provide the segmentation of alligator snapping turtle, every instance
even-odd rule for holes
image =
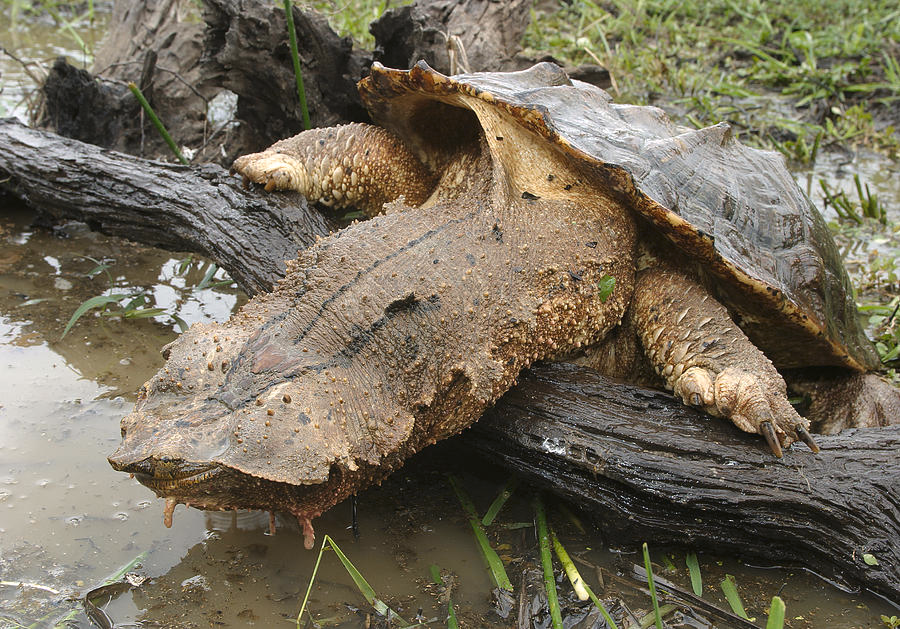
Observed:
[[[257,296],[223,325],[195,325],[165,349],[166,366],[141,388],[134,412],[122,420],[123,443],[109,461],[166,498],[166,524],[178,502],[205,509],[249,508],[289,512],[297,517],[311,546],[311,519],[361,488],[380,480],[415,452],[470,425],[515,382],[520,371],[537,360],[569,357],[585,346],[598,346],[595,363],[616,374],[634,373],[646,362],[683,401],[765,437],[776,456],[798,438],[816,450],[807,423],[787,401],[785,381],[772,366],[836,365],[860,372],[879,363],[857,320],[849,282],[825,224],[775,154],[745,147],[733,139],[725,123],[696,131],[677,127],[657,108],[613,104],[603,90],[570,79],[552,63],[521,72],[444,76],[421,63],[408,72],[375,65],[359,90],[378,127],[359,124],[308,131],[235,161],[234,170],[269,189],[295,189],[326,205],[359,207],[372,216],[318,242],[292,262],[273,293]]]

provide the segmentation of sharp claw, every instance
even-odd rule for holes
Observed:
[[[795,430],[800,440],[806,444],[813,453],[818,453],[820,450],[819,446],[815,443],[814,439],[805,426],[801,424],[796,424]]]
[[[778,458],[782,458],[783,454],[782,449],[772,422],[768,421],[764,421],[759,426],[759,431],[765,438],[774,455]]]

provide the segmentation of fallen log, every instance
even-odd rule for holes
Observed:
[[[284,273],[284,260],[295,258],[298,251],[335,228],[335,223],[307,205],[301,195],[285,193],[266,194],[242,188],[240,179],[212,164],[192,168],[165,162],[146,160],[31,128],[11,119],[0,122],[0,179],[8,179],[4,186],[31,206],[55,218],[82,221],[98,231],[166,249],[199,253],[216,261],[250,294],[272,288],[274,281]]]
[[[858,584],[900,603],[900,425],[877,429],[852,429],[835,436],[816,435],[820,454],[793,447],[783,460],[774,460],[759,439],[678,403],[670,394],[610,380],[591,369],[560,363],[534,367],[467,434],[466,445],[592,513],[609,540],[619,546],[653,539],[656,544],[674,543],[702,546],[761,559],[767,563],[801,565],[845,584]],[[877,566],[865,562],[866,553],[878,559]]]
[[[588,370],[567,366],[538,366],[526,375],[468,435],[468,443],[554,492],[573,500],[595,513],[612,540],[652,540],[738,552],[776,562],[797,562],[832,578],[862,586],[900,604],[900,427],[847,431],[838,436],[816,437],[823,451],[817,456],[795,447],[782,462],[773,459],[759,439],[739,432],[731,425],[684,408],[671,395],[612,382]],[[5,188],[52,217],[81,220],[104,232],[148,244],[202,253],[226,268],[248,293],[269,289],[284,271],[283,262],[317,235],[327,233],[332,224],[292,194],[263,195],[241,188],[239,180],[217,167],[191,168],[144,160],[28,128],[14,121],[0,121],[0,180]],[[879,564],[867,565],[862,555],[871,554]]]

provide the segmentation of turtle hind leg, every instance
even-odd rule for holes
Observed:
[[[808,431],[808,422],[789,404],[785,382],[772,364],[732,321],[726,310],[703,286],[679,272],[662,266],[642,270],[638,275],[630,315],[632,324],[653,367],[666,383],[686,404],[702,408],[711,415],[726,417],[742,430],[763,435],[776,456],[782,457],[782,448],[797,440],[802,440],[814,451],[819,451]]]
[[[407,205],[418,206],[430,196],[435,184],[435,178],[415,155],[394,135],[382,128],[359,122],[340,126],[308,130],[276,143],[262,152],[245,155],[235,160],[232,170],[242,175],[245,181],[264,185],[267,190],[296,190],[310,201],[337,208],[358,208],[370,216],[380,213],[384,205],[403,196]]]

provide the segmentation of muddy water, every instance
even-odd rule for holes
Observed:
[[[178,506],[173,529],[162,527],[162,503],[150,491],[108,467],[105,457],[118,443],[118,421],[131,407],[136,389],[163,363],[158,350],[177,335],[178,323],[167,312],[174,312],[187,323],[226,318],[244,298],[229,286],[194,291],[209,268],[206,262],[100,236],[77,226],[54,230],[34,224],[35,215],[0,196],[0,582],[0,627],[53,626],[64,617],[77,627],[93,626],[79,603],[86,593],[139,556],[134,572],[149,578],[136,588],[93,599],[115,623],[173,627],[227,626],[285,627],[297,615],[317,554],[305,550],[294,522],[278,519],[276,536],[269,535],[267,513],[210,514]],[[483,512],[507,479],[507,473],[472,458],[453,442],[430,449],[380,487],[363,493],[359,500],[359,541],[350,532],[350,505],[340,505],[316,522],[317,533],[331,535],[384,600],[408,620],[418,615],[444,627],[447,590],[430,584],[429,566],[441,567],[462,627],[513,627],[516,621],[500,619],[491,601],[492,583],[446,478],[447,471],[456,474]],[[753,567],[729,558],[700,553],[705,600],[728,609],[718,585],[726,574],[734,574],[748,614],[762,626],[770,597],[779,592],[787,606],[789,627],[881,627],[880,615],[898,612],[876,598],[846,593],[802,571]],[[624,611],[619,599],[639,618],[649,609],[649,596],[627,575],[640,558],[634,548],[609,551],[616,541],[600,539],[583,516],[586,532],[579,531],[558,505],[549,504],[551,518],[584,575],[619,615]],[[332,552],[325,555],[310,599],[313,616],[326,626],[363,627],[370,608]],[[529,488],[521,486],[490,531],[514,583],[536,559]],[[112,284],[119,293],[142,291],[149,304],[168,311],[153,318],[133,319],[88,313],[61,339],[67,320],[82,301],[107,291]],[[881,160],[821,170],[810,177],[826,176],[853,196],[852,169],[859,168],[896,212],[900,195],[890,161]],[[13,41],[3,26],[4,46],[15,44],[33,58],[48,59],[72,46],[53,26]],[[17,65],[1,60],[3,112],[23,113],[26,83]],[[690,590],[683,549],[659,549],[650,540],[656,573]],[[687,615],[669,626],[708,627],[701,618]]]

